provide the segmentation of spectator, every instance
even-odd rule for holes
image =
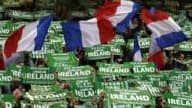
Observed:
[[[182,53],[179,53],[179,54],[175,60],[175,68],[178,69],[184,70],[188,70],[188,68],[187,64],[184,63],[185,57],[186,56]]]
[[[159,96],[157,97],[156,97],[155,101],[156,105],[155,108],[165,108],[165,104],[166,100],[163,98],[165,97]]]
[[[22,100],[23,96],[23,91],[24,93],[22,85],[20,85],[12,92],[14,93],[12,93],[14,98],[16,102],[14,108],[21,108],[21,104],[20,101]]]
[[[174,62],[174,52],[172,51],[170,51],[168,55],[168,60],[165,66],[166,71],[167,70],[174,69],[174,65],[175,67]]]
[[[97,108],[105,108],[103,107],[104,105],[104,98],[106,97],[106,93],[103,91],[101,92],[100,92],[98,101],[97,106]]]

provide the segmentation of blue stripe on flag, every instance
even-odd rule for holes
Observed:
[[[140,61],[141,62],[142,61],[142,57],[139,44],[138,40],[137,33],[134,33],[134,48],[133,49],[134,53],[133,57],[134,61]]]
[[[43,43],[48,31],[48,29],[52,20],[52,16],[45,16],[47,17],[42,17],[39,21],[39,23],[37,27],[37,35],[34,41],[35,41],[35,46],[34,50],[41,50]]]
[[[115,28],[116,28],[118,32],[125,32],[128,24],[131,20],[133,17],[137,12],[139,8],[139,4],[134,2],[133,9],[132,7],[132,12],[129,13],[125,18],[126,19],[124,19],[119,23],[117,25]]]
[[[156,38],[156,41],[158,45],[161,49],[168,47],[180,42],[184,41],[188,39],[186,35],[181,31],[177,32],[172,32],[168,34],[164,35],[163,35],[160,37]]]
[[[139,46],[137,34],[135,32],[134,37],[134,54],[141,49],[140,48]]]
[[[72,22],[74,21],[71,21],[67,22],[61,23],[63,32],[64,34],[64,39],[66,43],[66,47],[67,51],[71,51],[75,49],[83,47],[82,42],[82,38],[81,33],[80,26],[79,22],[74,22],[76,21]]]

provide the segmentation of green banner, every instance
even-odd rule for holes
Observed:
[[[53,21],[51,24],[51,25],[48,32],[51,33],[57,33],[62,32],[62,26],[60,25],[61,21]]]
[[[83,79],[88,77],[91,76],[92,72],[91,71],[91,67],[89,66],[76,66],[78,67],[73,67],[66,69],[63,70],[65,71],[59,72],[57,74],[58,79],[63,80],[68,80],[79,79]]]
[[[13,77],[11,72],[1,71],[0,72],[0,85],[10,85],[12,80],[13,80]]]
[[[181,96],[177,97],[170,97],[166,98],[167,100],[168,107],[175,108],[191,108],[192,106],[192,98],[190,97]]]
[[[34,13],[34,19],[38,19],[44,16],[47,16],[52,14],[53,12],[49,10],[41,10]]]
[[[48,108],[67,108],[67,103],[63,104],[65,103],[57,103],[52,105]]]
[[[0,34],[2,38],[2,36],[6,37],[10,35],[13,30],[13,27],[11,27],[15,24],[11,21],[9,20],[3,20],[5,21],[0,21],[1,25],[0,26]]]
[[[94,60],[107,59],[111,58],[111,48],[107,45],[102,44],[104,45],[93,46],[95,47],[90,47],[86,48],[85,52],[85,56],[86,56],[88,60]]]
[[[56,70],[61,71],[65,69],[67,66],[67,68],[73,66],[77,66],[79,61],[78,60],[73,52],[69,52],[67,53],[61,53],[55,54],[57,53],[51,54],[49,54],[47,58],[48,58],[48,66],[51,67],[56,68]]]
[[[123,54],[121,46],[117,44],[107,44],[106,46],[110,47],[111,51],[112,56],[113,55],[117,55],[122,56]]]
[[[23,72],[22,73],[22,81],[23,83],[36,84],[54,84],[55,82],[55,78],[56,80],[55,76],[54,71],[49,68],[45,68],[33,67],[25,67]]]
[[[74,108],[97,108],[97,106],[93,106],[85,105],[75,105]]]
[[[33,20],[34,18],[34,12],[23,11],[17,10],[10,10],[9,12],[9,16],[13,18],[22,19]]]
[[[130,72],[130,68],[132,67],[128,64],[111,64],[101,63],[99,64],[98,65],[98,70],[97,74],[100,75],[128,75]]]
[[[139,38],[139,45],[141,49],[149,48],[150,44],[150,38]],[[133,39],[129,39],[127,43],[128,48],[133,49],[134,43],[133,42],[134,40]]]
[[[36,85],[32,84],[31,87],[31,88],[30,92],[40,94],[51,92],[53,92],[52,89],[52,87],[55,87],[52,85]]]
[[[12,64],[8,67],[8,72],[9,72],[13,75],[13,79],[16,80],[20,81],[22,78],[22,73],[23,69],[22,66],[18,65]]]
[[[83,100],[90,100],[90,97],[94,96],[96,94],[94,88],[92,87],[86,87],[84,88],[74,89],[75,96],[80,99]]]
[[[41,94],[34,94],[30,93],[26,92],[28,93],[25,93],[24,99],[25,97],[26,99],[31,101],[32,103],[41,102],[55,102],[61,100],[65,100],[67,96],[67,93],[64,92],[60,93],[55,93]]]
[[[32,51],[31,57],[36,59],[40,58],[44,58],[45,59],[47,54],[51,54],[55,53],[55,51],[52,47],[52,43],[48,42],[44,42],[44,44],[41,50],[39,51]]]
[[[186,41],[188,42],[184,42],[180,44],[179,45],[179,50],[182,51],[190,51],[191,53],[192,49],[192,42],[190,41]]]
[[[154,63],[150,62],[131,62],[127,64],[130,64],[133,70],[133,73],[137,74],[138,73],[151,73],[156,72],[155,65]]]
[[[6,8],[11,7],[16,7],[20,6],[20,0],[3,0],[3,6],[8,7]]]
[[[95,92],[93,82],[91,67],[89,66],[80,66],[78,67],[73,67],[66,69],[62,72],[58,72],[58,74],[57,75],[59,80],[64,80],[70,84],[70,87],[73,91],[76,96],[82,99],[88,99],[90,97],[95,95]]]
[[[109,44],[105,44],[92,47],[86,48],[86,51],[85,56],[86,56],[88,60],[97,60],[104,59],[108,59],[112,57],[112,55],[117,55],[121,56],[122,54],[121,45],[117,44],[113,44],[111,43]]]
[[[7,94],[5,95],[0,95],[0,108],[13,108],[15,103],[14,98],[12,95]]]
[[[14,10],[9,10],[9,16],[13,18],[20,19],[32,20],[41,18],[41,17],[50,15],[51,14],[53,13],[51,12],[46,10],[42,11],[34,11],[30,12],[32,11],[28,11]]]
[[[54,38],[49,40],[50,45],[51,43],[51,48],[54,49],[55,53],[63,53],[64,40],[62,36],[61,37],[59,33],[57,39],[56,37]]]
[[[109,94],[107,95],[109,99],[110,102],[122,104],[131,104],[150,105],[155,103],[151,100],[151,98],[150,94],[146,91],[130,90],[115,90],[107,93]]]
[[[67,102],[64,100],[59,100],[51,102],[36,102],[30,103],[24,100],[25,101],[21,101],[21,108],[28,108],[29,106],[33,108],[67,108]]]
[[[122,45],[125,45],[125,41],[122,35],[117,35],[109,42],[107,43],[112,44]]]
[[[4,8],[3,5],[2,7],[0,3],[0,13],[3,12],[4,12]]]

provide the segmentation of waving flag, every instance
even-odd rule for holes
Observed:
[[[119,0],[120,1],[107,2],[102,6],[97,9],[96,12],[96,16],[108,16],[110,21],[115,28],[116,28],[118,32],[125,32],[126,28],[128,24],[132,18],[136,13],[138,10],[139,5],[136,3],[131,1]]]
[[[187,36],[182,32],[180,27],[167,13],[160,10],[154,10],[153,14],[146,9],[143,9],[141,13],[141,17],[144,23],[146,23],[148,28],[152,31],[152,33],[154,36],[155,41],[156,41],[158,46],[162,49],[173,45],[180,42],[187,40]]]
[[[134,50],[133,48],[134,53],[133,57],[134,61],[142,62],[140,61],[142,61],[142,57],[139,44],[138,42],[138,38],[136,33],[135,32],[134,39]]]
[[[134,3],[130,1],[120,1],[116,2],[108,2],[103,6],[98,9],[96,13],[96,17],[88,20],[82,21],[70,21],[62,23],[62,27],[64,34],[64,38],[66,42],[66,47],[68,51],[71,51],[78,48],[84,47],[88,47],[100,44],[105,43],[113,39],[115,35],[115,28],[120,32],[125,30],[127,26],[127,25],[134,14],[136,14],[136,12],[138,8],[137,4]]]
[[[165,65],[165,60],[163,50],[161,49],[160,48],[157,44],[157,40],[156,42],[155,37],[152,33],[151,40],[151,44],[149,50],[149,54],[148,61],[153,62],[154,62],[156,66],[159,70],[163,69],[163,68]]]
[[[154,8],[152,12],[148,11],[150,10],[144,9],[143,9],[141,13],[141,19],[142,19],[144,23],[146,23],[148,28],[152,31],[151,40],[151,45],[149,51],[149,56],[148,60],[151,61],[155,62],[158,69],[162,69],[164,67],[165,63],[164,55],[162,49],[171,46],[177,43],[187,40],[187,36],[182,32],[180,27],[179,26],[167,13],[160,10],[154,10]]]
[[[3,54],[5,65],[6,67],[10,62],[8,61],[13,61],[10,59],[16,58],[18,57],[18,53],[17,55],[16,53],[24,51],[30,51],[41,50],[41,48],[42,46],[46,35],[50,24],[52,19],[52,17],[50,16],[46,16],[37,21],[21,27],[17,30],[9,37],[8,38],[3,45]]]

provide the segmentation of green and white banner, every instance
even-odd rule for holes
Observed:
[[[95,47],[90,47],[86,48],[85,52],[85,56],[86,56],[88,60],[94,60],[107,59],[111,58],[111,48],[110,47],[103,44],[104,45],[93,46]]]
[[[108,43],[111,44],[124,45],[125,45],[125,41],[122,35],[117,35]]]
[[[156,71],[155,66],[155,64],[151,62],[129,62],[128,64],[132,67],[133,71],[133,73],[137,74],[138,73],[152,73]]]
[[[90,66],[80,66],[76,67],[72,67],[64,70],[65,71],[59,72],[57,74],[59,80],[63,80],[67,82],[70,86],[70,87],[73,91],[76,96],[82,99],[88,99],[90,97],[95,95],[95,91],[94,89],[92,73],[91,68]]]
[[[30,93],[26,92],[28,93],[25,93],[24,99],[25,97],[26,99],[31,101],[32,103],[41,102],[55,102],[61,100],[65,100],[67,96],[67,93],[65,92],[60,93],[56,93],[42,94],[34,94]]]
[[[67,108],[67,101],[63,100],[52,101],[48,102],[37,102],[29,103],[25,100],[23,101],[21,101],[21,108],[26,108],[30,107],[35,108]]]
[[[130,90],[113,90],[115,91],[107,92],[108,93],[107,97],[108,97],[110,102],[112,103],[127,104],[131,104],[144,105],[142,104],[146,105],[150,105],[154,104],[154,103],[150,95],[147,91],[146,91]]]
[[[8,73],[11,73],[13,77],[14,80],[19,80],[19,82],[22,78],[22,75],[23,67],[19,65],[12,64],[8,67],[8,71],[7,69]]]
[[[12,33],[13,29],[13,27],[11,27],[15,24],[11,21],[9,20],[3,20],[5,21],[0,21],[1,25],[0,23],[0,36],[3,37],[7,37]]]
[[[8,94],[4,95],[0,94],[0,108],[13,108],[15,103],[14,97],[10,94]]]
[[[192,98],[187,96],[185,97],[186,96],[181,96],[177,97],[175,96],[173,97],[168,97],[166,98],[168,107],[173,108],[191,108],[192,106]]]
[[[3,6],[8,7],[16,7],[20,6],[20,0],[3,0]]]
[[[192,52],[192,42],[190,41],[185,41],[187,42],[182,42],[184,43],[179,44],[179,50],[182,51],[187,51]]]
[[[91,67],[89,66],[76,66],[78,67],[73,67],[66,69],[64,69],[64,71],[57,72],[57,78],[60,80],[68,80],[79,79],[83,79],[89,77],[91,77],[92,73],[91,71]]]
[[[131,65],[129,64],[111,64],[102,63],[98,64],[98,70],[97,74],[100,75],[128,75],[130,73]]]
[[[53,21],[51,24],[50,29],[49,27],[48,33],[55,33],[53,34],[58,33],[62,32],[62,26],[60,25],[61,21]]]
[[[25,67],[22,73],[22,81],[23,83],[34,84],[54,84],[55,82],[55,78],[56,80],[55,76],[54,71],[49,68],[45,68],[33,67]]]
[[[67,103],[54,103],[56,104],[52,104],[49,108],[67,108]]]
[[[1,71],[0,72],[0,85],[10,85],[12,80],[13,80],[13,77],[11,72]]]
[[[47,16],[52,14],[53,12],[49,10],[39,10],[41,11],[36,11],[34,14],[34,19],[38,19],[44,16]]]
[[[121,46],[117,44],[107,44],[106,46],[110,47],[111,51],[111,54],[114,55],[122,56],[123,54]]]
[[[56,68],[56,70],[61,71],[65,69],[66,68],[73,66],[78,66],[78,62],[79,62],[74,53],[73,52],[70,52],[66,53],[58,53],[50,54],[47,56],[48,60],[48,66],[51,67]]]
[[[86,48],[85,52],[86,50],[85,56],[86,56],[88,60],[97,60],[104,59],[108,59],[112,57],[112,55],[117,55],[121,56],[122,54],[122,52],[121,45],[117,44],[113,44],[112,43],[108,44],[105,44],[92,47]]]
[[[150,44],[150,38],[139,38],[139,45],[141,49],[149,48]],[[129,39],[127,43],[128,48],[133,49],[134,44],[133,40],[134,41],[133,39]]]
[[[9,16],[13,18],[22,19],[33,20],[34,18],[34,14],[35,13],[26,11],[14,10],[10,10],[9,12]]]
[[[15,31],[20,27],[24,25],[29,23],[30,22],[20,21],[16,21],[18,22],[14,22],[12,26],[12,31]]]
[[[14,10],[9,10],[9,16],[13,18],[20,19],[32,20],[41,18],[41,17],[50,15],[51,14],[53,13],[51,12],[46,10],[42,11],[37,11],[33,12],[35,11],[32,12],[28,11]]]
[[[96,104],[95,106],[87,105],[86,105],[75,105],[74,108],[97,108]]]

